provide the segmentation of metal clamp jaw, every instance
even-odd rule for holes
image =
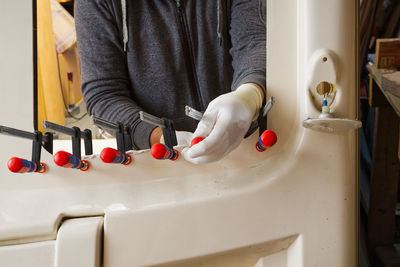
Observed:
[[[51,122],[44,120],[43,123],[43,128],[62,133],[71,136],[72,142],[72,155],[67,152],[63,151],[58,151],[54,156],[54,160],[56,164],[62,167],[78,169],[82,171],[87,171],[89,168],[89,162],[85,160],[81,160],[81,138],[84,138],[85,152],[86,155],[93,155],[92,136],[91,132],[88,128],[82,131],[77,127],[70,128]]]
[[[172,120],[165,118],[159,118],[143,111],[139,111],[140,118],[141,120],[154,125],[161,127],[162,129],[165,145],[172,149],[173,149],[173,147],[177,145],[177,141],[176,134],[173,122]]]
[[[65,134],[71,136],[72,142],[72,147],[73,155],[81,159],[81,138],[85,139],[84,140],[85,151],[85,155],[93,155],[92,135],[91,131],[88,129],[83,130],[85,131],[81,131],[80,128],[74,126],[74,127],[69,128],[49,121],[43,120],[43,128],[46,129]]]
[[[118,152],[111,148],[106,148],[101,152],[100,156],[104,163],[120,163],[124,165],[129,165],[132,161],[131,156],[126,154],[126,150],[127,151],[132,149],[132,143],[130,131],[129,127],[125,126],[121,122],[116,123],[108,121],[104,119],[91,115],[91,122],[99,127],[108,129],[109,130],[115,132],[117,147]]]
[[[246,138],[256,131],[258,127],[259,131],[259,136],[261,136],[267,129],[267,115],[275,103],[275,98],[272,96],[271,96],[266,104],[260,109],[258,119],[257,117],[257,121],[252,123],[247,133],[244,138]]]
[[[108,121],[104,119],[92,115],[91,118],[91,122],[95,125],[102,128],[105,128],[111,131],[115,132],[118,152],[119,151],[124,152],[128,151],[132,149],[132,142],[129,127],[125,126],[121,123],[120,122],[116,123]]]
[[[161,127],[162,129],[164,141],[165,144],[158,143],[153,145],[150,152],[154,158],[159,160],[168,159],[173,161],[177,160],[179,156],[179,152],[172,147],[176,146],[178,144],[177,141],[176,133],[173,122],[172,120],[165,118],[159,118],[150,114],[140,111],[139,114],[141,120],[154,125]]]

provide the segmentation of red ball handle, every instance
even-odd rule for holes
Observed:
[[[151,151],[150,151],[152,156],[156,159],[169,159],[174,161],[175,160],[179,157],[179,153],[177,150],[173,149],[170,148],[165,145],[160,143],[157,143],[152,146]]]
[[[275,132],[271,130],[265,130],[261,135],[257,143],[256,142],[256,147],[257,151],[262,152],[271,147],[277,142],[277,136]]]
[[[191,142],[191,147],[195,145],[204,140],[204,138],[202,137],[195,137]]]

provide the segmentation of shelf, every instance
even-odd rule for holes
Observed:
[[[372,75],[373,79],[380,89],[380,90],[386,98],[397,114],[400,118],[400,71],[391,71],[382,69],[378,69],[376,66],[370,65],[372,66],[368,66],[368,72]]]

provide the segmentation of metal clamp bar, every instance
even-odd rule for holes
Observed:
[[[101,118],[97,117],[93,115],[91,117],[91,123],[96,125],[100,127],[106,128],[108,129],[117,131],[119,129],[119,125],[116,123],[111,122]]]
[[[6,135],[18,137],[27,139],[35,141],[34,140],[36,139],[36,135],[32,133],[21,130],[16,129],[0,125],[0,134],[4,134]]]
[[[272,95],[264,107],[263,110],[262,116],[265,117],[269,111],[270,111],[273,106],[275,102],[275,100],[273,96]]]
[[[139,112],[140,118],[141,120],[154,125],[157,126],[159,126],[163,128],[167,127],[164,120],[161,119],[157,117],[147,113],[143,111],[141,111]]]
[[[49,121],[43,120],[43,128],[46,129],[52,130],[58,132],[71,136],[75,136],[76,134],[75,130],[74,129],[63,126]]]
[[[21,138],[28,139],[33,141],[37,141],[37,133],[33,133],[13,128],[0,125],[0,134],[2,134]],[[53,141],[53,135],[50,133],[47,132],[43,135],[42,136],[40,144],[50,153],[52,153]]]
[[[203,113],[199,111],[198,111],[191,107],[186,105],[185,108],[185,113],[187,116],[199,121],[202,119],[203,115]]]

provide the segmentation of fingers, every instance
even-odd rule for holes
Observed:
[[[193,137],[202,137],[204,138],[208,136],[212,130],[216,121],[216,118],[217,116],[215,112],[206,112],[203,116],[203,117],[198,124],[198,125],[194,133],[193,132]]]
[[[230,122],[229,115],[222,115],[217,118],[216,122],[209,135],[201,142],[190,148],[183,151],[184,156],[186,160],[196,164],[200,164],[205,163],[216,161],[220,159],[227,154],[231,150],[230,145],[229,134],[230,130],[229,128]]]
[[[195,146],[193,146],[190,152],[190,156],[193,158],[199,157],[207,154],[211,156],[211,154],[218,155],[223,154],[229,145],[228,143],[227,134],[229,131],[229,120],[224,116],[220,116],[216,122],[214,126],[208,136],[205,136],[204,140]]]

